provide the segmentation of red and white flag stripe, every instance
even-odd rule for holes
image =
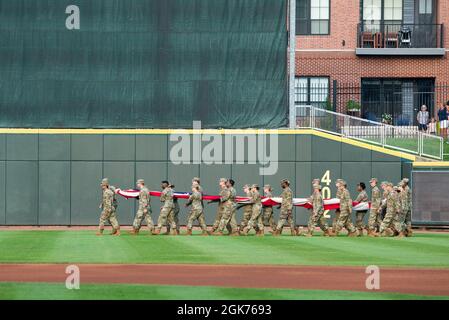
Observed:
[[[114,192],[128,199],[133,198],[138,198],[139,194],[139,190],[131,189],[124,190],[117,188]],[[324,199],[324,210],[334,210],[339,209],[340,205],[340,201],[336,198],[330,199]],[[314,208],[308,198],[293,198],[293,205],[299,207],[303,207],[309,209]],[[262,202],[263,206],[280,206],[282,201],[280,197],[273,197],[269,198],[265,197],[262,197]],[[353,210],[358,211],[364,211],[369,210],[370,206],[370,202],[353,202]],[[181,199],[188,199],[191,193],[181,192],[174,192],[174,197]],[[236,196],[236,203],[244,204],[249,202],[249,197]],[[203,195],[203,200],[211,201],[220,199],[220,196],[216,195]],[[161,193],[160,191],[150,191],[150,196],[160,197]]]

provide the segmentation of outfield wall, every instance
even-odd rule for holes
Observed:
[[[111,183],[122,188],[133,188],[137,178],[144,178],[151,190],[159,190],[160,180],[167,179],[174,183],[177,191],[190,191],[191,177],[200,176],[206,194],[218,194],[217,180],[221,177],[231,177],[236,181],[238,194],[243,195],[241,188],[244,183],[272,184],[275,196],[280,194],[279,180],[289,177],[296,197],[305,197],[311,194],[311,179],[324,177],[322,184],[332,198],[335,194],[335,179],[342,177],[348,182],[350,191],[354,198],[356,183],[363,181],[368,184],[370,177],[398,182],[402,177],[410,177],[413,158],[396,152],[383,153],[381,149],[310,130],[286,131],[278,136],[279,146],[278,172],[271,176],[260,176],[258,164],[203,164],[175,165],[169,161],[169,153],[175,142],[169,141],[169,131],[98,131],[93,130],[45,131],[13,130],[5,130],[0,132],[0,225],[94,225],[98,223],[101,190],[99,185],[101,178],[108,177]],[[131,224],[136,208],[136,201],[119,197],[118,217],[121,224]],[[306,224],[308,211],[297,208],[296,218],[297,224]],[[214,220],[216,204],[206,205],[206,217],[209,224]],[[157,220],[160,204],[159,199],[152,197],[153,218]],[[186,210],[181,199],[181,222],[186,223]],[[276,219],[280,212],[275,208]]]

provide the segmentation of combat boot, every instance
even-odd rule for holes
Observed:
[[[280,230],[274,230],[276,231],[271,231],[273,237],[277,237],[281,235],[281,234]]]
[[[369,230],[368,233],[368,237],[379,237],[379,234],[377,233],[373,230]]]
[[[205,231],[202,231],[201,236],[209,236],[210,234],[207,230],[203,230]]]
[[[401,231],[398,235],[397,237],[400,238],[404,238],[406,236],[404,231]]]
[[[358,229],[358,232],[357,237],[362,237],[364,234],[364,229]]]
[[[192,235],[192,230],[190,229],[188,229],[185,235],[190,236]]]
[[[99,229],[96,234],[98,236],[102,236],[103,234],[104,229]]]
[[[237,230],[233,232],[229,235],[232,236],[240,236],[240,234],[239,230]]]
[[[121,234],[120,229],[116,229],[118,230],[115,230],[114,234],[113,232],[112,235],[115,236],[120,236]]]
[[[323,232],[323,236],[328,237],[334,237],[337,235],[330,229],[327,230]]]
[[[260,230],[256,233],[257,238],[258,237],[264,237],[264,231]]]
[[[309,230],[305,233],[303,233],[304,236],[309,238],[313,236],[313,231]]]
[[[348,237],[358,237],[359,235],[358,231],[357,230],[353,232],[349,232],[348,234]]]
[[[215,231],[211,234],[214,236],[223,236],[224,235],[223,232],[219,231]]]
[[[291,236],[296,236],[297,234],[297,230],[296,232],[295,228],[291,228],[290,230],[291,232]]]
[[[138,235],[139,231],[138,229],[134,229],[134,228],[128,232],[130,235],[134,235],[134,236]]]
[[[411,237],[413,236],[413,232],[411,227],[407,227],[406,232],[406,237]]]
[[[169,234],[172,235],[178,235],[178,233],[176,229],[172,229],[172,231],[171,229]]]
[[[160,229],[155,229],[152,233],[152,235],[160,235]]]

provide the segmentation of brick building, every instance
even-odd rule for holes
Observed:
[[[383,113],[394,115],[395,124],[414,124],[414,115],[421,104],[426,104],[434,113],[437,106],[449,99],[449,59],[447,55],[449,44],[449,0],[297,0],[296,19],[297,38],[296,55],[296,104],[315,104],[334,108],[341,112],[346,112],[349,107],[355,104],[360,107],[359,116],[380,121]]]

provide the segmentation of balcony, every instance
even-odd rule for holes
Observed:
[[[364,22],[359,24],[357,35],[358,39],[356,51],[356,54],[360,56],[445,56],[443,28],[443,24],[405,24],[401,23],[391,24],[382,23],[380,24]]]

